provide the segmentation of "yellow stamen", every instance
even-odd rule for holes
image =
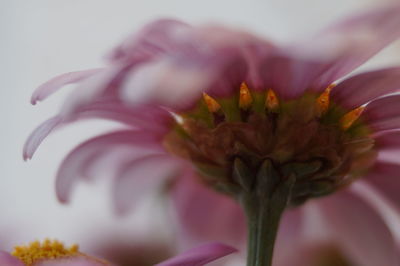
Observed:
[[[346,130],[351,127],[354,122],[359,118],[365,108],[364,106],[361,106],[345,114],[340,120],[340,124],[343,130]]]
[[[205,93],[203,93],[203,98],[206,104],[209,111],[209,112],[214,113],[220,110],[221,106],[220,105],[217,101],[207,94]]]
[[[243,82],[240,87],[239,102],[239,107],[246,110],[250,107],[253,101],[250,91],[246,83]]]
[[[54,259],[58,258],[65,257],[75,256],[79,254],[78,245],[73,245],[68,248],[64,247],[63,243],[56,240],[52,241],[47,239],[41,243],[38,241],[33,242],[26,246],[16,246],[11,254],[18,258],[28,266],[29,266],[40,260],[47,259]]]
[[[316,105],[315,103],[317,113],[319,117],[320,116],[323,115],[328,110],[330,102],[330,93],[331,89],[336,85],[332,84],[331,85],[327,87],[323,93],[316,99]]]
[[[265,105],[267,108],[268,109],[272,111],[272,110],[276,110],[279,106],[279,104],[278,99],[275,93],[272,89],[270,89],[267,91]]]

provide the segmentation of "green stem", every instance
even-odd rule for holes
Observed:
[[[281,216],[286,207],[294,181],[294,177],[275,185],[273,190],[266,194],[252,193],[246,193],[242,194],[241,201],[247,215],[248,231],[248,249],[247,266],[271,266],[275,240],[277,233]]]

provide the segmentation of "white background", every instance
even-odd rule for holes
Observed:
[[[73,199],[69,206],[61,206],[56,200],[54,190],[54,176],[58,165],[65,154],[79,142],[94,134],[100,133],[109,124],[98,122],[84,122],[59,131],[46,140],[35,155],[32,161],[23,162],[21,153],[23,142],[33,128],[46,118],[54,114],[68,91],[68,88],[35,107],[29,105],[29,98],[35,87],[55,75],[70,71],[102,66],[101,57],[112,47],[128,34],[138,29],[145,23],[160,17],[174,17],[196,24],[212,21],[250,30],[278,41],[287,41],[317,29],[345,15],[377,3],[379,1],[355,0],[339,0],[333,1],[311,0],[205,0],[198,1],[182,0],[149,0],[145,1],[131,0],[36,0],[32,1],[20,0],[0,0],[0,120],[1,126],[0,155],[0,248],[9,250],[15,244],[46,237],[53,237],[76,243],[84,233],[91,234],[97,230],[110,230],[122,237],[135,219],[134,215],[116,220],[112,218],[111,206],[106,184],[91,186],[80,184],[74,192]],[[397,42],[367,65],[371,67],[400,63],[399,44]]]

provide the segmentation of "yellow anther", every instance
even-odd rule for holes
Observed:
[[[35,241],[26,246],[16,246],[11,254],[18,258],[28,266],[29,266],[40,260],[49,259],[55,259],[59,258],[64,257],[76,256],[80,254],[77,245],[73,245],[66,249],[62,243],[56,240],[52,241],[52,240],[47,239],[41,243],[39,241]]]
[[[351,127],[354,122],[359,118],[365,108],[364,106],[361,106],[345,114],[340,120],[340,124],[343,130],[346,130]]]
[[[206,104],[209,111],[209,112],[214,113],[220,110],[221,106],[220,105],[217,101],[207,94],[205,93],[203,93],[203,98]]]
[[[250,107],[253,101],[250,91],[246,83],[243,82],[240,87],[239,102],[239,107],[246,110]]]
[[[266,96],[265,106],[270,110],[276,110],[279,106],[278,98],[277,97],[275,93],[272,89],[268,89]]]
[[[330,102],[330,93],[331,89],[336,85],[332,84],[331,85],[327,87],[323,93],[316,99],[316,105],[315,103],[317,115],[320,116],[324,114],[328,110]]]

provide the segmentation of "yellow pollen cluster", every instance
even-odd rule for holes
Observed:
[[[272,111],[277,109],[279,106],[278,98],[273,90],[270,89],[267,91],[265,105],[268,109]]]
[[[206,104],[209,111],[209,112],[214,113],[218,111],[221,107],[216,100],[212,98],[212,97],[205,93],[203,93],[203,98]]]
[[[239,107],[245,110],[247,110],[251,105],[253,100],[248,87],[246,83],[243,82],[240,87],[239,100]]]
[[[330,101],[330,93],[331,89],[336,85],[331,84],[333,85],[328,86],[322,94],[317,98],[316,102],[316,106],[317,114],[320,116],[324,114],[325,114],[329,107]]]
[[[77,245],[73,245],[66,249],[62,243],[56,240],[51,241],[47,238],[44,242],[35,241],[25,246],[16,246],[11,254],[18,258],[28,266],[33,265],[34,263],[43,259],[54,259],[64,257],[75,256],[79,254],[78,247]]]
[[[364,106],[361,106],[349,112],[342,117],[340,121],[343,131],[344,130],[348,129],[360,116],[365,108]]]

